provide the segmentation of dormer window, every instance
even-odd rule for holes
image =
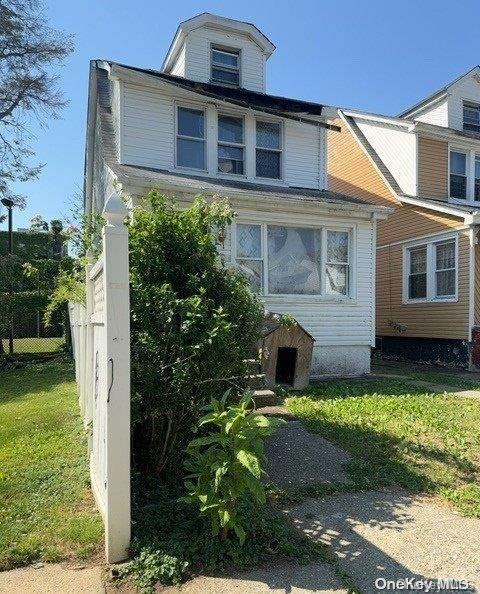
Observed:
[[[211,46],[211,82],[216,83],[234,86],[240,86],[240,50],[230,49],[215,46]]]
[[[463,127],[464,131],[471,131],[475,132],[480,133],[480,105],[472,102],[463,102]]]

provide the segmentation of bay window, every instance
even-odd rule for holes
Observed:
[[[245,275],[254,291],[268,295],[295,295],[341,297],[350,297],[351,269],[350,263],[351,253],[351,231],[322,228],[315,228],[275,224],[237,223],[235,230],[234,259],[239,270]]]
[[[438,301],[455,299],[457,292],[457,238],[450,238],[439,241],[434,241],[406,248],[404,263],[404,293],[406,301]]]
[[[205,115],[203,110],[178,106],[177,111],[176,142],[176,166],[202,170],[206,170],[205,139]]]

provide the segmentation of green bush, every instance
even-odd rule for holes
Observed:
[[[213,536],[220,535],[223,542],[227,538],[229,531],[233,529],[242,546],[245,540],[246,518],[242,516],[239,503],[248,493],[258,502],[264,504],[266,499],[264,487],[261,479],[263,471],[261,467],[264,457],[263,439],[273,432],[278,425],[284,422],[279,419],[253,414],[247,409],[252,402],[251,392],[245,394],[237,405],[227,406],[227,400],[231,392],[227,390],[221,400],[212,399],[211,404],[205,407],[207,414],[200,419],[199,426],[208,429],[207,434],[191,441],[187,449],[188,456],[185,462],[186,469],[190,472],[185,483],[188,491],[187,500],[199,506],[200,514],[210,517]]]
[[[153,189],[144,199],[149,209],[136,209],[129,225],[131,300],[132,418],[134,466],[145,474],[167,480],[178,480],[181,476],[185,449],[192,436],[192,430],[201,415],[201,407],[208,403],[210,396],[219,396],[231,385],[237,390],[243,389],[241,378],[246,372],[244,360],[251,358],[261,324],[262,306],[249,289],[245,280],[220,260],[217,249],[234,214],[224,201],[207,202],[199,196],[189,208],[181,209],[172,201]]]

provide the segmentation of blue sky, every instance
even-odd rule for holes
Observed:
[[[61,86],[70,103],[63,113],[61,120],[51,121],[47,129],[31,128],[36,140],[32,143],[38,158],[45,166],[38,180],[16,185],[14,190],[27,196],[27,209],[15,212],[15,226],[27,226],[32,213],[40,213],[47,219],[68,217],[75,194],[81,193],[83,171],[88,63],[92,58],[106,58],[129,64],[153,68],[159,68],[179,22],[204,11],[253,22],[274,42],[277,48],[267,64],[267,92],[334,105],[353,107],[386,114],[395,114],[480,62],[478,26],[479,0],[465,0],[455,3],[444,0],[400,1],[370,0],[338,0],[334,2],[306,0],[287,2],[268,0],[243,0],[239,2],[224,2],[212,0],[171,2],[147,0],[134,3],[130,0],[66,2],[62,0],[45,0],[51,25],[75,34],[75,51],[60,71]]]

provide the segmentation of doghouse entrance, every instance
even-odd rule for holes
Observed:
[[[278,347],[276,367],[276,383],[289,385],[293,386],[295,375],[297,356],[297,349],[289,347]]]

